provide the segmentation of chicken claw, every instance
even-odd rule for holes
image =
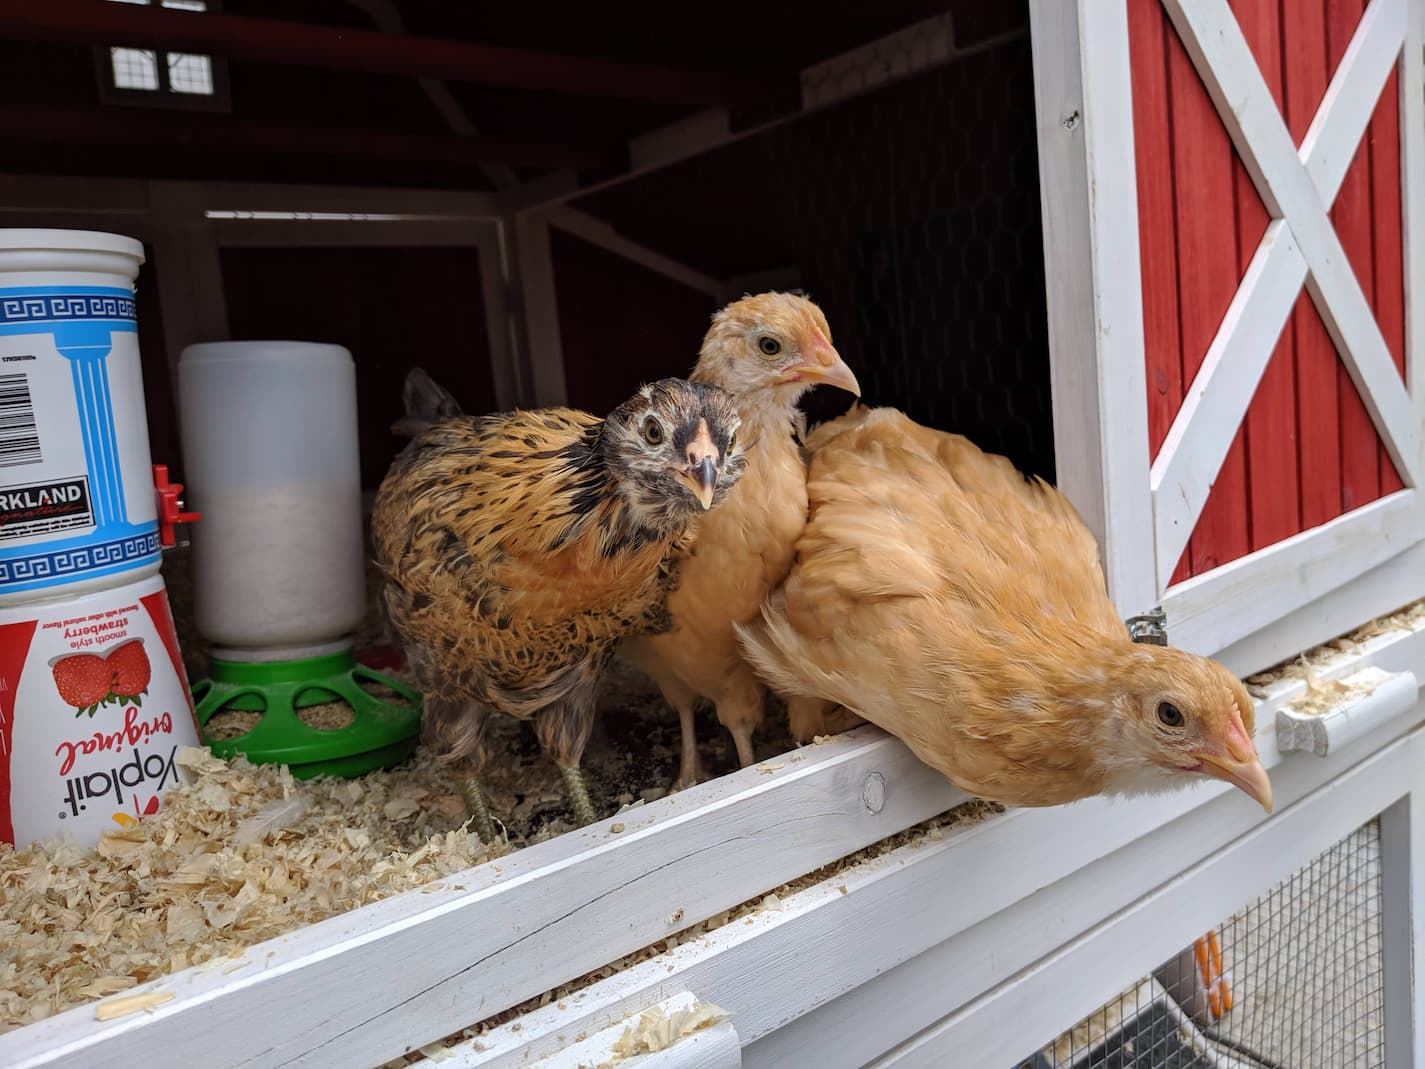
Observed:
[[[482,842],[488,845],[494,842],[496,838],[494,824],[479,780],[474,775],[461,780],[461,792],[465,802],[469,816],[473,818],[476,830]]]
[[[575,816],[581,827],[595,822],[597,818],[589,797],[582,770],[576,766],[560,766],[570,798]]]

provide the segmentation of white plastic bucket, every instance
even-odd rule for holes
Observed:
[[[179,747],[201,745],[164,582],[155,575],[101,591],[0,608],[0,840],[19,845],[67,831],[83,846],[96,843],[103,831],[125,827],[161,808],[163,792],[184,778],[175,760]]]
[[[188,503],[204,516],[192,533],[195,615],[198,630],[212,642],[214,656],[230,660],[281,660],[322,655],[347,648],[366,611],[355,374],[351,353],[342,346],[295,341],[235,341],[190,345],[182,351],[178,373]]]
[[[140,242],[124,236],[75,230],[0,230],[0,606],[127,582],[159,570],[160,549],[136,321],[134,281],[145,256]]]

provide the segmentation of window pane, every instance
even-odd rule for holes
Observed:
[[[191,94],[212,95],[214,91],[211,62],[209,56],[179,53],[168,53],[169,86],[173,92]]]
[[[114,85],[120,89],[148,90],[153,91],[159,88],[158,71],[154,52],[146,50],[121,47],[110,48]]]
[[[206,0],[161,0],[161,6],[165,8],[193,11],[207,11],[207,5]],[[147,2],[147,0],[139,0],[139,2]]]

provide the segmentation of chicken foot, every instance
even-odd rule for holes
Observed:
[[[755,763],[756,759],[752,741],[753,734],[763,721],[765,714],[766,690],[746,663],[737,663],[733,669],[725,685],[719,688],[719,693],[711,696],[715,703],[718,720],[727,728],[733,738],[740,766],[745,768]]]
[[[465,802],[468,816],[473,820],[476,830],[482,842],[488,845],[494,842],[496,837],[494,823],[479,779],[472,774],[462,780],[460,786],[461,794]]]
[[[697,695],[674,677],[657,681],[663,697],[678,713],[680,724],[680,770],[669,790],[676,792],[704,781],[707,777],[701,762],[697,741],[695,722],[695,710]]]
[[[575,818],[581,827],[597,820],[580,762],[592,728],[595,714],[595,687],[592,679],[576,686],[558,701],[540,710],[533,719],[536,735],[545,751],[552,757],[562,774]]]
[[[575,816],[580,826],[585,826],[595,822],[597,818],[590,799],[582,769],[577,766],[561,766],[560,770],[563,776]]]
[[[422,724],[422,742],[445,761],[462,762],[466,774],[460,779],[460,791],[467,809],[467,819],[473,819],[477,835],[488,845],[496,840],[495,826],[480,781],[480,775],[486,760],[486,740],[489,723],[489,710],[481,703],[450,701],[428,695],[425,700]]]

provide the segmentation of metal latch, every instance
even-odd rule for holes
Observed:
[[[1159,606],[1147,613],[1128,618],[1126,625],[1133,642],[1167,646],[1168,642],[1165,611]]]

